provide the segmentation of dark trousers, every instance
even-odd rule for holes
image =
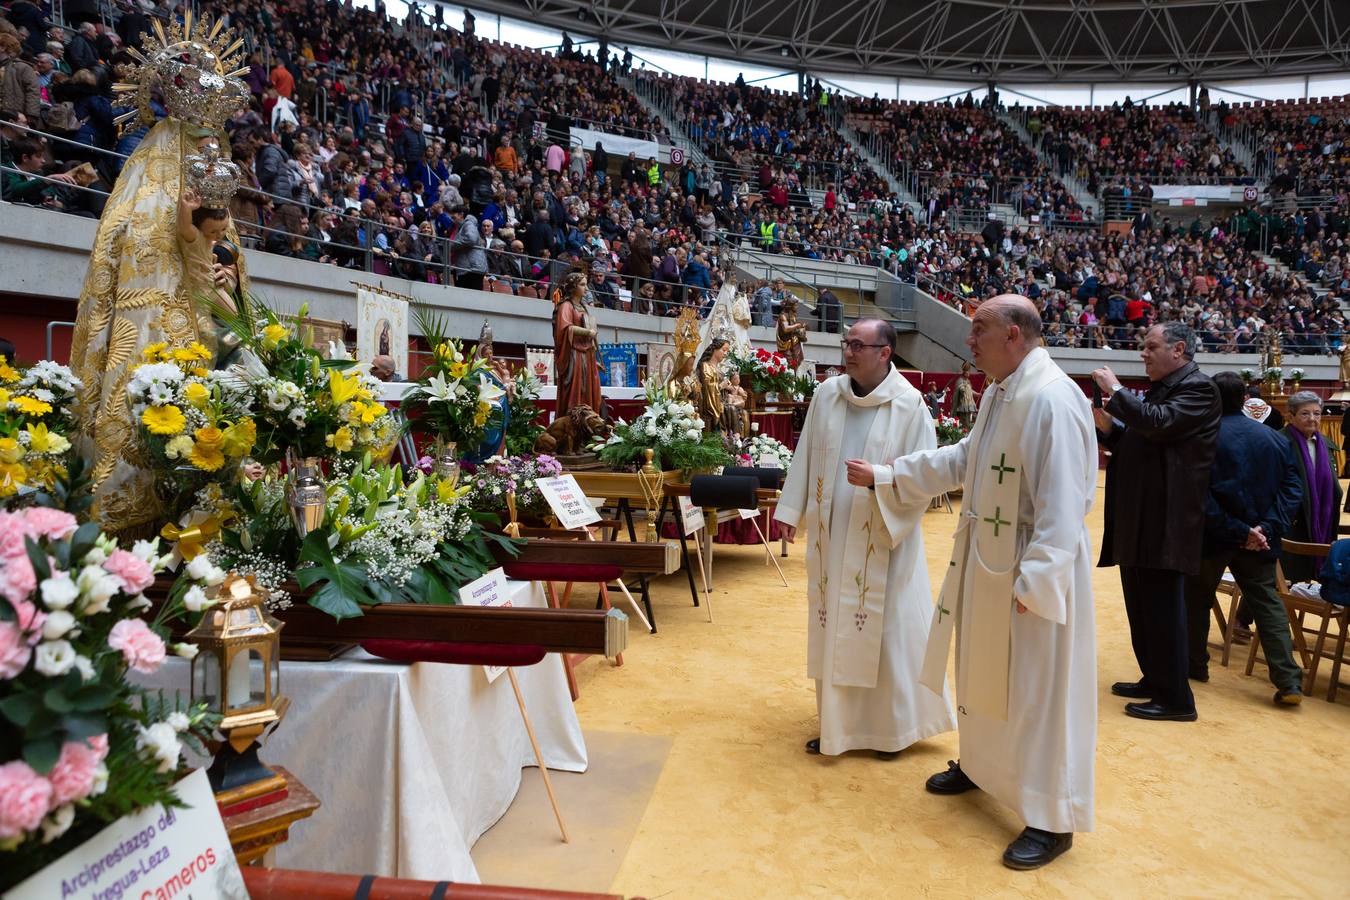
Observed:
[[[485,278],[484,273],[478,272],[458,272],[455,277],[455,283],[457,287],[472,290],[482,290]]]
[[[1207,668],[1210,609],[1225,568],[1230,570],[1242,594],[1242,603],[1254,616],[1267,661],[1271,683],[1281,690],[1299,688],[1303,672],[1294,659],[1290,627],[1286,610],[1276,590],[1275,559],[1239,550],[1232,550],[1202,559],[1199,573],[1185,579],[1189,665],[1191,672],[1201,672]]]
[[[1154,701],[1172,709],[1194,710],[1194,701],[1187,678],[1187,660],[1184,576],[1180,571],[1129,566],[1120,566],[1121,580],[1133,648],[1145,683]]]

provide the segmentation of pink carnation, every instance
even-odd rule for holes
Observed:
[[[31,563],[25,553],[14,557],[0,558],[0,596],[4,596],[10,603],[16,607],[30,596],[37,586],[36,576]]]
[[[5,512],[0,512],[0,559],[8,559],[24,555],[25,551],[25,538],[28,534],[27,526],[22,516]]]
[[[82,799],[89,795],[94,783],[98,766],[107,753],[107,737],[105,733],[88,741],[69,741],[64,744],[59,758],[48,777],[53,789],[51,804],[53,808]]]
[[[39,775],[26,763],[19,759],[0,766],[0,841],[22,836],[38,828],[51,806],[52,786],[48,780]]]
[[[140,593],[154,583],[154,574],[149,564],[126,550],[119,549],[113,551],[102,565],[106,571],[120,579],[126,592],[132,594]]]
[[[108,643],[111,648],[122,652],[125,661],[130,668],[145,675],[155,672],[163,661],[166,655],[165,645],[162,639],[150,629],[144,621],[139,619],[123,619],[114,625],[109,635]]]
[[[74,516],[64,511],[43,507],[33,507],[24,510],[24,518],[29,532],[34,536],[43,536],[53,540],[59,540],[67,538],[77,530],[78,522]]]
[[[41,630],[47,618],[47,613],[39,611],[38,607],[32,602],[27,600],[21,600],[13,604],[17,617],[17,623],[20,630],[25,632],[27,643],[31,646],[41,642]]]
[[[32,651],[21,630],[12,622],[0,622],[0,679],[12,679],[18,676],[26,667],[31,657]]]

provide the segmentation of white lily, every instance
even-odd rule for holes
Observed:
[[[492,404],[505,395],[505,391],[501,387],[490,381],[485,377],[480,375],[478,389],[478,401],[481,403]]]
[[[420,391],[432,401],[455,402],[463,392],[463,387],[459,381],[447,382],[443,373],[437,373],[427,384],[420,387]]]

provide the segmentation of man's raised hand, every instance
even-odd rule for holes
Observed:
[[[855,486],[864,487],[871,487],[874,483],[874,475],[872,466],[868,461],[857,459],[851,459],[846,461],[848,483]]]

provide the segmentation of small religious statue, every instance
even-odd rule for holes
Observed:
[[[508,396],[513,398],[515,393],[515,382],[509,366],[506,362],[495,357],[494,339],[493,332],[489,320],[485,319],[481,328],[477,349],[478,357],[487,363],[492,374],[506,391]]]
[[[1340,357],[1340,380],[1342,388],[1350,391],[1350,342],[1346,342],[1341,350]]]
[[[978,410],[976,397],[970,377],[971,365],[963,361],[960,374],[955,381],[953,387],[952,411],[961,424],[963,429],[969,431]]]
[[[726,381],[721,367],[729,349],[729,342],[723,338],[714,338],[704,350],[699,360],[696,372],[698,383],[698,411],[704,423],[705,431],[725,431],[723,393]]]
[[[739,371],[734,371],[729,374],[727,385],[724,391],[724,401],[725,407],[723,419],[726,424],[726,430],[739,434],[744,434],[748,432],[748,421],[746,416],[745,407],[748,397],[747,392],[741,387]]]
[[[802,346],[807,333],[807,326],[797,320],[797,298],[791,294],[787,294],[783,301],[776,328],[776,342],[778,351],[785,356],[791,369],[795,373],[800,367],[804,358]]]
[[[672,370],[665,386],[668,397],[681,398],[693,396],[697,389],[691,382],[696,382],[695,373],[695,366],[700,338],[696,311],[690,308],[684,308],[675,322],[674,339],[676,354]]]
[[[594,410],[602,410],[602,401],[596,339],[597,331],[593,315],[586,303],[587,281],[585,274],[574,272],[566,276],[559,291],[554,295],[553,331],[555,347],[554,376],[557,387],[557,401],[555,418],[564,418],[573,407],[586,406]]]

